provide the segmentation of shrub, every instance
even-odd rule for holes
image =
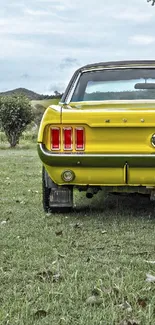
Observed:
[[[8,141],[9,142],[11,147],[15,147],[18,142],[19,144],[19,139],[23,132],[26,128],[29,123],[33,120],[32,108],[30,103],[28,99],[25,96],[21,95],[15,96],[17,95],[12,95],[14,96],[10,96],[2,97],[0,99],[0,124],[2,129],[5,133]]]

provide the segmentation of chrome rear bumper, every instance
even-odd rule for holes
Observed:
[[[77,167],[77,166],[82,167],[124,167],[125,164],[127,164],[131,167],[155,167],[155,154],[97,154],[75,153],[54,153],[46,149],[45,145],[41,143],[38,143],[38,152],[39,156],[43,163],[50,166],[54,166]]]

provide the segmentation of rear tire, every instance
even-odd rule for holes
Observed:
[[[43,208],[45,212],[48,212],[50,207],[49,205],[50,199],[50,195],[51,189],[46,186],[45,175],[45,169],[43,166],[42,171],[42,198]]]
[[[43,207],[45,212],[60,213],[66,213],[71,211],[73,207],[73,186],[59,186],[53,182],[47,173],[44,166],[43,165],[42,172],[42,191]],[[55,195],[53,194],[57,194],[57,197],[60,199],[56,202],[52,202],[50,199],[50,197],[51,193],[53,198]],[[63,189],[63,193],[69,198],[68,202],[65,202],[65,200],[63,200],[63,196],[60,189]],[[54,204],[54,206],[51,205]],[[66,205],[70,204],[69,205],[69,206]]]

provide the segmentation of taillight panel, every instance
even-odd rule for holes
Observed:
[[[61,127],[50,126],[50,147],[52,151],[81,151],[85,150],[85,128],[80,126],[79,127],[75,127],[65,126],[61,128]]]

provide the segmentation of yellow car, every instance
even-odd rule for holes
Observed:
[[[110,62],[93,64],[82,67],[75,72],[59,104],[48,107],[43,116],[40,127],[38,137],[38,152],[43,164],[43,202],[44,210],[63,211],[67,208],[72,208],[73,204],[73,188],[77,188],[80,191],[86,191],[86,196],[90,198],[99,191],[106,188],[107,192],[122,192],[148,194],[152,200],[155,196],[155,61],[123,61],[119,62]]]

